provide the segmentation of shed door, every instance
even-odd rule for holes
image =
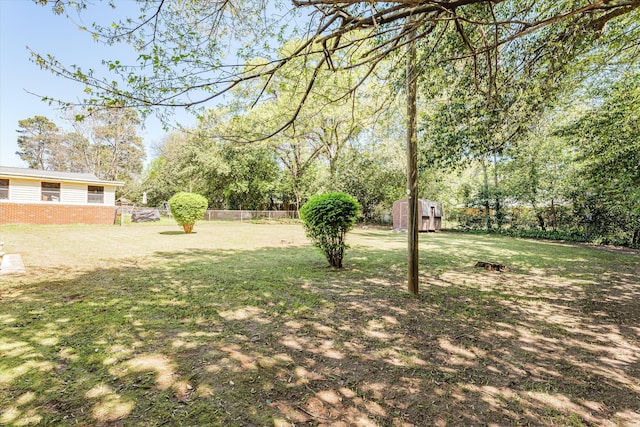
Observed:
[[[408,202],[401,202],[400,205],[400,223],[399,228],[402,229],[408,229]]]
[[[433,205],[430,209],[430,213],[428,230],[431,231],[436,231],[435,215],[435,208]]]

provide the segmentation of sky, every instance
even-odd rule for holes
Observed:
[[[101,45],[93,41],[88,33],[77,29],[80,24],[88,26],[96,20],[103,22],[115,13],[121,15],[128,10],[132,10],[134,3],[124,0],[119,1],[115,12],[105,7],[92,8],[81,16],[82,21],[76,16],[72,17],[73,21],[64,16],[55,15],[50,8],[37,5],[31,0],[0,0],[0,165],[14,167],[28,167],[16,154],[18,121],[38,115],[46,116],[60,127],[65,128],[62,112],[40,100],[43,95],[72,101],[83,98],[83,85],[54,76],[51,72],[41,69],[29,60],[30,56],[27,46],[39,54],[52,54],[65,65],[78,64],[84,69],[92,68],[99,69],[102,60],[126,57],[126,46],[110,47]],[[150,148],[164,137],[166,132],[158,120],[150,117],[140,135],[144,140],[147,151],[147,161],[152,155]],[[183,112],[177,112],[174,119],[184,126],[193,126],[195,118]]]

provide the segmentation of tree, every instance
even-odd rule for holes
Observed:
[[[576,174],[576,182],[580,183],[572,193],[577,215],[589,234],[599,235],[608,240],[633,246],[640,246],[640,73],[637,66],[627,71],[616,81],[594,91],[594,105],[573,122],[562,129],[559,134],[570,140],[578,151],[579,167]]]
[[[337,167],[337,179],[338,185],[337,190],[351,195],[357,199],[361,207],[361,213],[365,222],[379,223],[383,221],[383,213],[390,210],[394,201],[404,196],[405,176],[405,169],[398,159],[398,150],[378,142],[374,145],[360,150],[350,148],[346,150]]]
[[[250,209],[254,210],[265,209],[274,204],[274,199],[278,198],[276,194],[276,188],[280,172],[277,166],[274,153],[267,148],[259,145],[237,146],[228,143],[222,145],[221,149],[224,160],[228,166],[229,171],[220,184],[223,189],[224,199],[226,206],[231,209]]]
[[[313,169],[315,161],[322,154],[322,147],[317,141],[311,140],[305,132],[297,127],[288,129],[272,134],[274,129],[278,127],[279,120],[292,104],[286,102],[287,97],[281,97],[281,90],[273,90],[272,97],[253,109],[248,109],[245,104],[250,96],[245,92],[235,93],[234,103],[228,111],[216,109],[207,110],[202,116],[199,128],[208,139],[215,140],[220,144],[247,145],[252,141],[260,141],[259,145],[266,148],[273,153],[286,172],[281,181],[293,194],[294,203],[297,210],[301,206],[301,202],[306,195],[305,187],[308,172]],[[295,89],[294,81],[284,80],[281,86],[290,86]]]
[[[28,163],[29,168],[42,169],[56,169],[58,156],[57,157],[60,140],[60,133],[58,128],[54,123],[44,116],[35,116],[29,119],[19,120],[18,139],[18,144],[20,151],[16,152],[20,158]]]
[[[346,233],[352,228],[359,214],[359,206],[356,200],[343,193],[329,193],[313,196],[300,210],[300,215],[308,236],[325,255],[331,267],[342,268],[344,252],[348,247],[345,242]]]
[[[313,73],[308,66],[323,59],[323,55],[311,55],[304,59],[295,58],[275,76],[258,81],[242,90],[235,90],[231,111],[236,116],[224,126],[210,126],[210,132],[214,137],[243,144],[253,141],[261,141],[275,152],[288,174],[288,182],[295,196],[297,208],[305,197],[304,184],[313,168],[319,160],[325,160],[328,166],[326,177],[322,178],[325,191],[335,190],[339,184],[336,175],[338,161],[345,149],[354,142],[371,119],[372,113],[377,107],[382,90],[372,91],[375,95],[368,94],[364,88],[345,97],[352,80],[356,79],[359,73],[353,70],[321,70]],[[285,57],[300,44],[300,40],[290,40],[280,50],[280,56]],[[299,117],[295,126],[283,127],[294,113]],[[304,93],[303,89],[313,78],[316,82],[310,93]],[[259,67],[264,61],[256,58],[248,67]],[[307,96],[307,101],[296,114],[301,98]],[[252,105],[262,92],[265,96],[257,104]]]
[[[72,131],[61,134],[61,150],[64,154],[65,159],[64,164],[60,170],[66,170],[70,172],[87,172],[95,170],[93,166],[95,153],[89,139],[76,131]]]
[[[568,94],[575,94],[584,79],[593,79],[595,66],[618,60],[623,50],[621,28],[632,33],[638,29],[631,18],[620,22],[597,37],[584,35],[575,38],[566,27],[550,27],[508,44],[499,50],[486,50],[483,55],[473,56],[465,55],[466,46],[454,42],[460,34],[458,28],[450,28],[438,35],[443,41],[439,46],[442,56],[452,56],[458,59],[441,64],[436,63],[438,56],[428,55],[420,60],[425,68],[435,72],[423,74],[423,94],[421,124],[421,168],[456,167],[467,162],[477,162],[482,168],[483,182],[473,203],[484,211],[484,225],[488,230],[495,223],[500,230],[505,218],[506,190],[502,182],[504,165],[512,157],[519,157],[517,151],[522,147],[530,147],[529,154],[536,150],[535,144],[521,143],[530,138],[541,138],[536,130],[552,108],[561,107],[558,101]],[[533,168],[527,177],[534,185],[526,202],[534,205],[541,228],[546,227],[539,205],[537,164],[530,164]],[[467,37],[486,44],[488,36],[480,29],[472,27]],[[488,18],[487,10],[479,9],[471,12],[475,23]]]
[[[529,133],[528,137],[518,141],[508,152],[508,160],[504,166],[506,178],[505,191],[516,201],[525,206],[530,206],[537,221],[538,228],[544,231],[549,225],[556,231],[558,227],[558,205],[565,202],[569,177],[573,175],[575,158],[573,151],[567,141],[553,134],[558,118],[554,115],[549,115]]]
[[[145,155],[142,139],[137,135],[140,124],[139,116],[135,111],[127,109],[95,111],[78,121],[75,117],[81,114],[76,111],[72,112],[70,121],[73,131],[67,132],[45,117],[39,116],[19,121],[18,144],[21,150],[17,154],[33,168],[73,172],[92,173],[101,179],[117,181],[131,181],[133,177],[141,172]]]
[[[230,120],[216,123],[205,128],[210,138],[216,138],[228,141],[231,144],[239,144],[246,145],[252,140],[264,140],[259,143],[272,152],[284,169],[285,173],[282,178],[283,184],[293,196],[294,205],[297,211],[309,193],[308,183],[316,178],[316,163],[323,151],[323,146],[304,132],[304,126],[285,129],[273,135],[269,135],[272,131],[273,124],[281,116],[278,103],[274,102],[267,102],[259,107],[245,114],[240,113]]]
[[[152,161],[145,174],[143,189],[147,191],[150,203],[157,205],[168,200],[172,195],[179,191],[196,192],[203,195],[213,203],[222,198],[223,188],[220,184],[230,172],[230,168],[223,157],[220,147],[203,133],[197,129],[187,129],[183,131],[175,131],[168,135],[158,149],[158,157]]]
[[[281,196],[276,195],[280,172],[273,152],[263,145],[238,145],[219,139],[217,129],[230,118],[221,111],[210,110],[201,120],[197,128],[172,132],[158,148],[158,156],[147,169],[143,186],[147,192],[150,203],[158,205],[178,191],[198,192],[206,197],[212,206],[219,208],[242,209],[265,209]]]
[[[130,181],[132,176],[140,174],[142,171],[145,154],[142,138],[137,134],[142,123],[138,114],[134,109],[113,109],[97,111],[71,111],[69,121],[74,130],[65,137],[65,148],[68,164],[65,169],[93,173],[101,179],[119,181]]]
[[[195,222],[202,219],[207,209],[208,203],[205,197],[194,193],[181,192],[174,195],[169,201],[171,213],[176,222],[183,227],[186,234],[192,233]]]

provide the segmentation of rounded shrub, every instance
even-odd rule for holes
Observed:
[[[186,233],[191,233],[195,222],[202,219],[206,211],[208,204],[208,202],[206,198],[198,194],[185,192],[181,192],[174,195],[169,201],[170,210],[172,215],[178,224],[181,225]]]
[[[346,233],[352,228],[359,214],[360,206],[354,198],[344,193],[327,193],[312,197],[300,210],[300,216],[303,221],[307,236],[312,240],[313,244],[323,252],[332,267],[341,268],[345,249],[349,247],[344,242]]]

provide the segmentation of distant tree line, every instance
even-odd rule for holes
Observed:
[[[18,121],[18,155],[31,168],[46,170],[89,173],[95,174],[100,179],[107,180],[131,182],[140,176],[144,166],[145,152],[142,139],[138,134],[141,125],[141,121],[137,112],[131,109],[98,110],[82,114],[77,111],[69,111],[66,129],[61,128],[48,118],[43,116],[36,116]]]

